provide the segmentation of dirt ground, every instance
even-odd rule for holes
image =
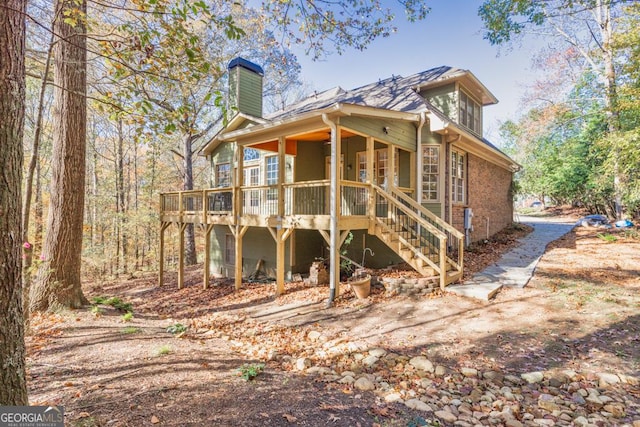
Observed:
[[[189,268],[185,289],[178,290],[171,276],[166,286],[158,288],[155,274],[142,274],[122,280],[85,285],[87,297],[117,297],[133,306],[133,318],[123,317],[123,311],[106,304],[82,310],[32,318],[33,333],[27,339],[30,404],[64,404],[69,426],[184,426],[188,425],[245,426],[410,426],[429,425],[431,415],[331,378],[301,371],[299,364],[335,371],[359,370],[353,363],[354,355],[379,348],[402,359],[422,355],[452,371],[467,368],[517,375],[522,372],[569,369],[581,372],[611,372],[640,377],[640,232],[578,228],[549,246],[527,288],[503,290],[488,304],[438,291],[426,297],[389,295],[376,286],[367,300],[357,300],[349,290],[338,298],[334,307],[325,308],[327,289],[298,283],[287,284],[285,295],[275,298],[273,285],[247,284],[238,292],[230,282],[216,282],[206,291],[201,284],[201,269]],[[516,230],[470,251],[465,262],[469,274],[482,269],[515,243],[526,230]],[[389,367],[365,371],[394,389],[410,391],[411,387]],[[640,398],[637,387],[629,391],[632,401]],[[255,378],[247,381],[241,374],[253,371]]]

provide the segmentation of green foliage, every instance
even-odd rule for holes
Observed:
[[[131,303],[126,303],[118,297],[111,297],[97,296],[92,299],[94,305],[106,305],[111,306],[117,310],[127,313],[133,313],[133,308]]]
[[[130,326],[128,327],[126,327],[121,330],[121,333],[127,335],[132,334],[136,334],[142,332],[141,328]]]
[[[175,323],[177,324],[170,325],[166,330],[167,332],[175,335],[178,334],[186,332],[188,328],[184,325],[180,323]]]
[[[615,242],[618,240],[617,237],[609,233],[603,234],[598,232],[597,237],[606,242],[611,243]]]
[[[121,316],[121,320],[126,323],[132,321],[134,317],[132,312],[127,312]]]
[[[156,351],[156,355],[160,356],[167,355],[171,353],[172,353],[172,347],[168,345],[161,345]]]
[[[103,311],[99,306],[95,305],[93,305],[90,310],[90,311],[94,317],[98,317],[102,315]]]
[[[485,25],[486,31],[484,38],[494,45],[504,44],[512,41],[513,37],[522,33],[528,24],[539,25],[543,23],[545,18],[540,2],[535,0],[485,0],[478,10],[478,14],[481,18]]]
[[[239,375],[245,380],[248,381],[252,380],[258,376],[259,374],[263,372],[265,365],[261,363],[255,364],[245,364],[238,368]]]

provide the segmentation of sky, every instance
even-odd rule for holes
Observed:
[[[524,43],[511,49],[494,47],[482,38],[482,22],[476,14],[482,0],[430,0],[431,12],[425,20],[414,23],[408,23],[400,6],[394,24],[399,30],[388,37],[375,40],[365,51],[349,50],[342,55],[332,54],[322,60],[315,62],[300,49],[294,49],[302,68],[302,79],[316,90],[321,91],[337,86],[348,90],[395,75],[406,76],[438,66],[446,65],[471,71],[499,100],[498,104],[484,107],[484,136],[500,145],[499,130],[500,122],[517,117],[522,108],[521,99],[525,92],[527,83],[531,83],[541,73],[531,68],[531,59],[536,50],[534,41]],[[385,6],[397,5],[394,0],[382,0]]]

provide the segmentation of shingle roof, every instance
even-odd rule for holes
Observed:
[[[345,90],[338,87],[319,93],[315,93],[303,100],[285,109],[274,113],[266,117],[269,120],[278,119],[324,108],[337,103],[351,104],[404,112],[415,112],[427,109],[428,106],[423,98],[415,92],[418,87],[427,83],[450,78],[466,71],[446,66],[441,66],[408,77],[396,76],[350,90]]]

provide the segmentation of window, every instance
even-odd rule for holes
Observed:
[[[451,156],[451,190],[453,203],[465,203],[466,198],[465,194],[466,188],[465,182],[466,178],[466,155],[457,151],[452,151]]]
[[[215,166],[216,174],[215,173],[217,187],[231,187],[231,169],[229,163],[222,163]]]
[[[243,186],[259,186],[259,166],[253,166],[243,169]],[[245,212],[250,213],[254,213],[254,209],[246,209],[249,208],[256,208],[259,204],[259,190],[251,190],[245,193],[244,200]]]
[[[424,145],[422,151],[422,202],[437,201],[439,200],[439,153],[440,148],[437,146],[430,146]]]
[[[464,92],[460,90],[460,103],[459,120],[460,124],[481,135],[481,106]]]
[[[226,234],[225,239],[225,263],[235,265],[235,240],[234,236],[230,234]]]
[[[265,184],[269,186],[276,185],[278,184],[278,156],[270,156],[265,158]],[[267,200],[277,200],[277,190],[273,189],[269,189],[267,192]]]
[[[357,180],[362,183],[366,182],[366,152],[361,152],[357,153],[357,169],[358,173]]]
[[[244,148],[244,153],[243,160],[246,161],[250,161],[257,160],[259,157],[259,151],[255,149],[251,148]]]
[[[377,185],[384,186],[386,185],[386,181],[388,165],[388,149],[386,148],[375,150],[373,167],[374,181]],[[366,178],[366,152],[358,152],[356,156],[357,162],[357,174],[356,179],[361,182],[365,182]],[[399,166],[399,153],[396,148],[394,177],[396,186],[397,185]]]
[[[380,186],[385,187],[387,184],[386,180],[388,164],[388,152],[385,148],[381,150],[376,150],[376,157],[375,155],[377,166],[375,171],[376,181]]]

